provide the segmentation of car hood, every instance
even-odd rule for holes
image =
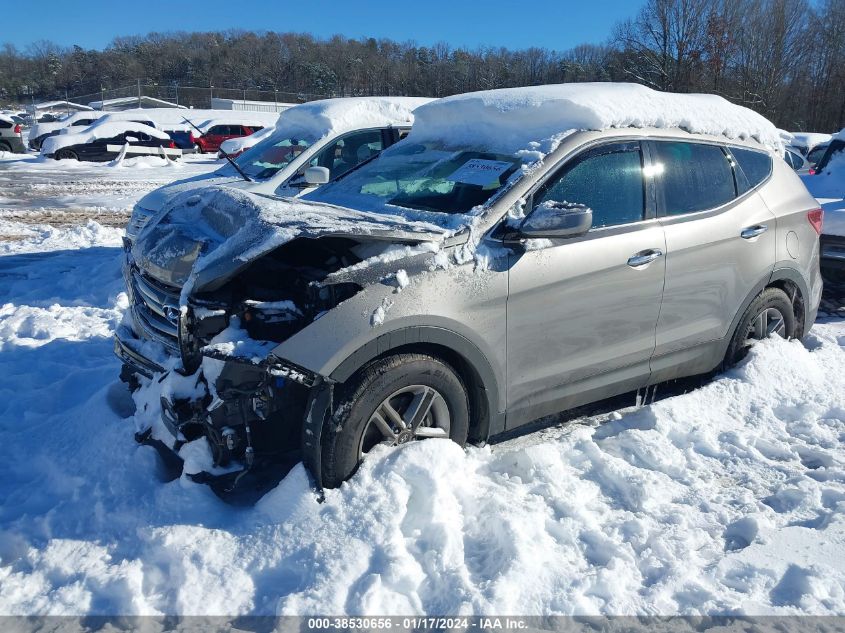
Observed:
[[[249,185],[255,183],[248,183],[238,176],[224,175],[217,172],[212,172],[173,182],[157,189],[145,195],[138,201],[137,206],[148,211],[155,213],[162,209],[170,198],[187,191],[193,191],[210,186],[223,185],[237,188],[241,185]]]
[[[398,243],[416,243],[442,240],[454,231],[426,221],[412,221],[400,215],[359,211],[323,203],[249,193],[225,186],[211,186],[195,192],[185,191],[168,200],[165,210],[145,227],[139,235],[132,249],[133,259],[144,272],[166,284],[182,288],[183,304],[191,292],[216,288],[259,257],[296,238],[317,238],[325,236],[365,237],[369,240],[392,241]]]

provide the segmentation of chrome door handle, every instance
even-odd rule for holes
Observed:
[[[744,228],[739,235],[744,239],[751,239],[758,236],[762,234],[768,230],[768,226],[764,224],[761,224],[753,226]]]
[[[635,268],[646,265],[663,256],[663,252],[659,249],[649,249],[637,253],[629,258],[626,263],[630,266]]]

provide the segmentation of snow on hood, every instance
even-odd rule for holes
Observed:
[[[174,286],[182,286],[182,303],[194,288],[200,288],[223,277],[227,278],[256,258],[298,237],[317,237],[331,235],[370,236],[377,238],[420,242],[442,240],[450,231],[438,225],[423,221],[412,221],[403,216],[359,211],[297,199],[272,198],[223,186],[211,186],[196,192],[185,192],[171,199],[164,212],[151,221],[140,233],[133,248],[132,255],[138,266],[157,279]]]
[[[248,136],[228,139],[222,142],[220,146],[221,150],[229,154],[236,154],[244,151],[252,147],[258,143],[274,134],[275,130],[275,125],[268,126]]]
[[[101,123],[96,123],[86,128],[82,132],[70,134],[63,134],[47,138],[43,143],[41,150],[44,155],[51,154],[64,147],[90,143],[96,140],[114,137],[124,133],[131,132],[146,134],[151,137],[166,140],[170,138],[167,134],[147,125],[131,121],[109,121]]]
[[[222,185],[238,188],[238,187],[251,184],[235,173],[222,174],[218,171],[200,174],[162,186],[146,194],[137,202],[137,206],[148,212],[157,213],[162,209],[170,198],[185,192],[198,190],[209,186]]]
[[[295,106],[282,112],[276,125],[276,134],[286,138],[293,136],[303,136],[318,139],[331,134],[337,134],[358,129],[413,123],[415,109],[433,101],[428,98],[404,97],[351,97],[314,101]]]
[[[662,93],[637,84],[604,82],[600,83],[574,83],[482,91],[447,97],[420,107],[415,113],[415,124],[409,136],[418,142],[433,140],[466,147],[484,147],[501,153],[516,154],[525,151],[547,153],[552,152],[562,137],[572,130],[600,130],[629,127],[681,128],[689,132],[738,139],[754,139],[778,152],[782,151],[782,142],[776,127],[764,117],[747,108],[733,104],[718,95]]]

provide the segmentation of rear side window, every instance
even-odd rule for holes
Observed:
[[[0,128],[7,129],[12,127],[12,123],[6,121],[0,120]]]
[[[613,226],[644,220],[644,188],[641,153],[638,142],[609,144],[586,151],[569,162],[538,191],[534,198],[534,207],[546,202],[580,204],[589,207],[593,213],[593,227]]]
[[[747,183],[743,183],[742,177],[737,179],[740,190],[740,194],[758,185],[768,177],[772,170],[772,159],[767,153],[743,148],[732,147],[730,150],[733,155],[735,160],[745,177]]]
[[[668,142],[658,141],[653,144],[654,152],[653,161],[656,167],[656,175],[663,197],[665,215],[678,215],[716,208],[734,199],[736,194],[732,169],[727,156],[719,146],[684,142]]]

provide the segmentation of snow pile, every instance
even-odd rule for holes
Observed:
[[[421,106],[415,113],[415,123],[409,137],[419,142],[432,140],[456,147],[476,147],[507,154],[526,152],[548,153],[556,147],[562,137],[574,130],[600,130],[629,127],[681,128],[690,132],[739,139],[753,139],[780,152],[782,143],[778,129],[764,117],[744,107],[735,105],[716,95],[662,93],[637,84],[617,83],[570,83],[565,84],[502,89],[455,95]]]
[[[268,126],[248,136],[229,139],[222,142],[219,148],[230,155],[236,155],[247,150],[263,140],[273,135],[275,131],[275,126]]]
[[[62,148],[80,144],[87,144],[99,139],[107,139],[126,133],[133,133],[144,134],[157,139],[166,140],[170,138],[166,133],[144,124],[131,121],[105,121],[96,123],[77,133],[63,134],[45,139],[41,148],[42,155],[50,155]]]
[[[0,241],[0,256],[15,253],[55,251],[59,250],[87,248],[94,246],[121,246],[124,229],[103,226],[92,219],[83,224],[58,228],[49,225],[27,226],[17,222],[8,222],[0,218],[0,233],[16,236],[14,241]]]
[[[413,123],[415,110],[433,100],[427,98],[405,97],[351,97],[314,101],[298,105],[288,109],[280,114],[274,136],[281,138],[301,137],[318,139],[331,134],[338,134],[352,130]]]

